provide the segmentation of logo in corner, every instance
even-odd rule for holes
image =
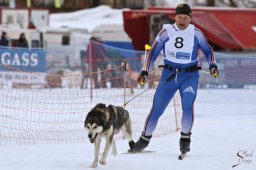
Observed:
[[[237,163],[232,166],[232,168],[234,168],[241,164],[245,164],[247,165],[252,164],[253,155],[253,151],[248,152],[247,150],[241,150],[239,151],[238,151],[236,155],[237,155],[238,160]]]

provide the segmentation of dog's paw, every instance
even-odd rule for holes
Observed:
[[[92,168],[97,168],[97,163],[93,163],[89,166]]]
[[[99,164],[106,165],[106,161],[102,159],[98,162],[101,163]]]

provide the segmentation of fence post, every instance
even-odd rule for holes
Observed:
[[[127,69],[127,62],[126,61],[123,63],[124,67],[124,105],[126,103],[126,83]],[[124,106],[124,107],[125,107],[126,106]]]
[[[92,102],[93,98],[93,90],[92,83],[93,77],[92,79],[93,74],[92,76],[93,72],[92,67],[92,42],[94,41],[90,40],[88,49],[89,53],[88,51],[89,57],[89,61],[90,75],[90,98]]]

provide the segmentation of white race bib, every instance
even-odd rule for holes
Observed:
[[[175,30],[175,29],[172,25],[168,24],[164,24],[163,26],[167,31],[169,39],[170,40],[165,43],[165,49],[166,59],[172,62],[177,63],[184,64],[191,63],[192,57],[193,48],[194,44],[194,38],[195,34],[194,25],[190,24],[189,25],[185,30]]]

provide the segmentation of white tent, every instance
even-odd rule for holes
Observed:
[[[112,8],[108,6],[103,5],[98,7],[87,9],[66,13],[50,14],[50,25],[48,25],[52,28],[69,28],[76,31],[80,31],[91,35],[99,38],[106,41],[130,41],[130,39],[124,30],[123,25],[123,20],[122,11],[124,10],[116,9],[112,9]]]

